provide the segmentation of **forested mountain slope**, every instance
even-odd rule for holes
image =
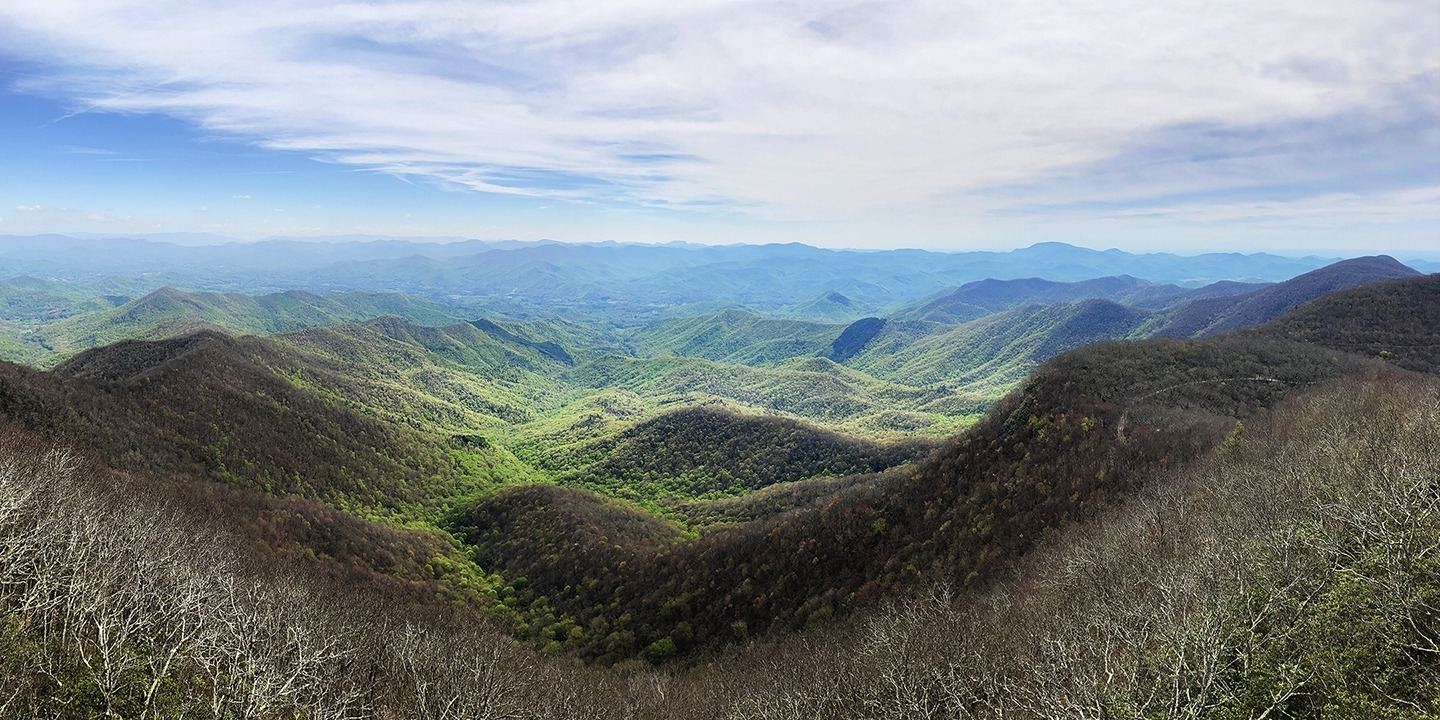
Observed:
[[[1211,335],[1259,324],[1275,318],[1296,305],[1334,291],[1390,279],[1417,276],[1419,272],[1387,256],[1372,256],[1344,260],[1247,294],[1198,300],[1177,307],[1158,331],[1158,335],[1177,337],[1194,337]]]
[[[481,500],[455,517],[454,532],[474,547],[480,565],[520,576],[581,627],[565,644],[586,656],[610,663],[642,650],[653,659],[728,642],[739,636],[803,627],[880,598],[923,578],[947,577],[961,583],[982,583],[1007,567],[1048,530],[1085,517],[1141,486],[1148,474],[1204,454],[1234,426],[1237,417],[1246,417],[1290,394],[1358,367],[1364,361],[1310,346],[1271,340],[1229,338],[1207,341],[1155,341],[1105,344],[1080,350],[1053,361],[979,425],[966,432],[909,473],[877,476],[872,483],[841,483],[842,490],[799,509],[704,533],[697,539],[650,553],[556,541],[567,519],[542,508],[528,509],[529,527],[550,527],[533,540],[510,532],[495,546],[495,513],[510,513],[509,491]]]
[[[888,332],[891,321],[857,353],[845,361],[846,365],[889,380],[917,385],[944,384],[997,396],[1012,387],[1042,362],[1065,351],[1094,342],[1143,335],[1151,316],[1148,312],[1104,300],[1089,300],[1051,305],[1032,305],[990,315],[957,327],[938,330],[912,324],[900,324]]]
[[[731,309],[710,316],[664,320],[641,327],[630,336],[633,348],[641,357],[668,354],[703,358],[720,362],[754,365],[773,365],[791,357],[821,355],[841,331],[837,325],[768,318],[739,309]]]
[[[546,719],[717,720],[724,718],[890,718],[924,716],[985,720],[1018,716],[1062,720],[1087,712],[1171,714],[1177,709],[1202,720],[1267,716],[1426,719],[1440,709],[1440,668],[1434,659],[1440,628],[1427,609],[1440,585],[1432,549],[1440,518],[1432,493],[1439,387],[1393,371],[1318,388],[1251,419],[1243,436],[1207,459],[1157,472],[1139,497],[1046,537],[1031,557],[982,591],[935,591],[782,639],[751,642],[680,674],[632,668],[622,674],[547,661],[509,643],[478,616],[430,609],[374,577],[326,578],[299,556],[256,557],[200,503],[177,502],[176,486],[138,482],[110,484],[33,439],[7,434],[0,448],[0,627],[0,718],[26,719],[59,713],[220,719],[250,708],[254,717],[432,718],[435,702],[461,712]],[[599,548],[642,548],[669,538],[613,521]],[[580,505],[557,527],[581,539],[606,511]],[[511,514],[505,527],[526,527],[524,514]],[[564,508],[566,501],[541,500],[528,506]],[[1337,446],[1374,461],[1359,465]]]
[[[306,370],[267,340],[204,332],[164,341],[128,341],[84,352],[48,373],[9,364],[0,365],[0,413],[32,429],[91,449],[117,468],[165,477],[204,479],[245,488],[324,501],[338,507],[400,510],[448,493],[455,480],[445,459],[424,435],[361,414],[292,382],[286,375]]]
[[[1371,357],[1380,357],[1400,367],[1421,372],[1440,373],[1440,273],[1373,283],[1328,294],[1298,306],[1280,317],[1255,328],[1254,333],[1295,340]]]
[[[784,417],[741,414],[707,405],[669,412],[639,424],[588,449],[602,458],[564,481],[586,487],[608,487],[610,495],[644,497],[664,496],[676,500],[744,494],[777,483],[791,482],[816,477],[830,477],[877,472],[924,457],[933,446],[928,442],[916,441],[883,445],[830,432]]]

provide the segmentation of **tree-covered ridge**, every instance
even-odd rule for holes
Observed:
[[[1281,317],[1252,329],[1255,333],[1286,338],[1371,357],[1380,357],[1400,367],[1421,372],[1440,373],[1440,273],[1368,284],[1326,295],[1298,306]]]
[[[1141,493],[1093,520],[1052,534],[1002,582],[975,594],[941,584],[931,596],[901,602],[833,634],[788,639],[716,668],[743,697],[717,688],[705,697],[744,717],[890,718],[911,716],[995,720],[1018,717],[1058,720],[1079,717],[1228,719],[1265,717],[1422,720],[1440,714],[1440,617],[1435,611],[1440,585],[1434,541],[1440,534],[1440,507],[1435,496],[1438,386],[1412,375],[1383,371],[1315,387],[1246,422],[1243,430],[1200,461],[1158,473]]]
[[[564,480],[559,468],[671,473],[699,467],[741,471],[772,440],[865,454],[867,445],[773,417],[705,407],[696,421],[721,448],[703,446],[674,415],[656,415],[670,396],[603,388],[563,389],[594,360],[570,366],[533,346],[545,340],[523,325],[498,336],[471,326],[419,329],[388,319],[345,341],[349,356],[322,344],[204,334],[158,342],[129,342],[85,353],[51,374],[4,365],[0,410],[12,421],[96,450],[92,462],[193,492],[278,560],[311,562],[326,577],[362,577],[381,589],[364,609],[335,602],[347,615],[285,616],[280,627],[322,627],[344,652],[313,666],[326,680],[297,691],[277,713],[316,712],[331,695],[362,699],[351,714],[417,715],[424,693],[511,703],[561,717],[626,712],[632,717],[897,717],[923,711],[939,717],[1073,716],[1081,706],[1146,718],[1189,706],[1194,717],[1424,717],[1435,690],[1433,529],[1434,387],[1381,363],[1259,334],[1094,345],[1052,359],[977,425],[919,464],[882,473],[779,483],[744,497],[677,502],[668,520],[573,486],[505,486],[511,481]],[[555,393],[552,408],[524,422],[462,419],[446,428],[377,414],[347,390],[351,362],[374,362],[374,378],[420,393],[412,371],[441,368],[460,378],[523,357]],[[436,599],[484,607],[537,648],[609,662],[703,660],[690,675],[614,675],[552,668],[512,649],[492,652],[526,673],[504,671],[434,643],[455,628],[428,614]],[[24,671],[14,698],[50,702],[56,678],[79,688],[100,683],[81,659],[95,635],[43,635],[28,618],[0,632],[0,662],[23,669],[42,661],[62,676]],[[87,695],[61,696],[85,712],[143,704],[150,668]],[[568,439],[578,464],[548,469],[509,449],[525,434]],[[865,376],[822,357],[761,370],[829,374],[862,387]],[[266,487],[254,481],[316,462],[338,467],[307,485]],[[1342,302],[1355,316],[1426,287],[1417,281]],[[963,592],[940,603],[904,599],[929,582],[948,582]],[[803,452],[770,462],[801,475],[813,467]],[[1425,307],[1395,316],[1398,329],[1432,322]],[[554,697],[528,683],[541,675],[572,689]],[[231,438],[211,459],[206,421]],[[383,636],[426,644],[423,663]],[[333,436],[337,451],[291,446]],[[173,678],[204,679],[202,668],[181,664]],[[491,668],[484,677],[447,670],[446,656],[459,667]],[[494,649],[493,636],[466,635],[471,648]],[[385,514],[388,525],[358,519],[346,512]],[[591,710],[576,697],[606,698],[614,704]],[[423,489],[423,497],[405,496],[397,478]],[[144,644],[116,657],[149,658]],[[1396,336],[1379,325],[1364,325],[1376,337]]]
[[[843,324],[874,313],[881,308],[867,302],[863,302],[835,290],[828,290],[815,299],[788,307],[779,312],[782,317],[813,322]]]
[[[1149,334],[1212,300],[1193,300],[1172,310],[1123,306],[1094,298],[1072,304],[1026,305],[958,326],[872,317],[847,326],[770,318],[740,310],[625,327],[553,317],[522,322],[487,317],[454,324],[445,313],[472,315],[478,311],[390,294],[289,292],[260,296],[182,292],[164,288],[117,308],[103,309],[0,335],[0,350],[10,348],[16,358],[60,357],[34,341],[40,334],[89,328],[77,348],[109,336],[174,337],[197,331],[271,330],[316,324],[321,326],[275,337],[305,356],[307,365],[327,368],[314,386],[336,399],[418,429],[440,426],[455,435],[505,436],[515,443],[533,443],[548,433],[533,431],[592,395],[617,390],[641,395],[651,416],[675,405],[724,399],[746,409],[778,412],[844,432],[889,439],[917,433],[938,439],[969,423],[1049,356],[1088,342]],[[1168,300],[1174,292],[1131,278],[1105,278],[1073,284],[1029,280],[974,283],[962,289],[1003,305],[1027,297],[1042,299],[1108,289],[1134,302]],[[1385,258],[1344,262],[1246,296],[1247,318],[1264,319],[1278,307],[1250,296],[1304,299],[1329,286],[1409,271]],[[16,282],[49,294],[75,292],[75,286],[48,281]],[[355,323],[344,318],[393,311],[423,316],[434,323],[418,322],[389,314]],[[1188,298],[1235,292],[1238,283],[1184,292]],[[21,312],[12,323],[38,322]]]
[[[35,283],[0,286],[0,297],[6,304],[5,317],[13,322],[12,334],[27,354],[6,359],[52,364],[87,348],[109,344],[125,339],[159,339],[207,328],[243,334],[267,334],[367,320],[385,315],[400,315],[418,323],[439,325],[454,322],[472,314],[455,307],[395,293],[376,294],[357,292],[332,293],[322,296],[296,290],[262,295],[184,291],[167,286],[132,299],[92,295],[96,290],[68,284],[51,282],[37,287]],[[35,304],[59,306],[45,312],[30,309]]]
[[[1212,335],[1255,325],[1274,319],[1295,306],[1329,293],[1365,284],[1419,275],[1417,271],[1400,263],[1393,258],[1381,255],[1344,260],[1246,294],[1203,299],[1180,305],[1168,316],[1156,334],[1175,337],[1195,337]]]
[[[1150,313],[1103,300],[1088,300],[1075,303],[1029,306],[994,314],[957,327],[938,329],[914,338],[910,334],[915,326],[899,326],[893,332],[881,331],[872,341],[846,361],[847,365],[885,379],[919,385],[943,384],[960,389],[999,396],[1012,387],[1044,361],[1067,350],[1098,341],[1143,336],[1151,319]],[[896,337],[904,338],[905,345],[897,348],[891,340]]]
[[[6,418],[51,436],[64,438],[102,454],[114,468],[178,478],[199,478],[270,493],[315,499],[352,511],[405,512],[454,493],[456,477],[443,453],[426,434],[359,413],[290,379],[306,370],[269,340],[202,333],[164,341],[128,341],[82,353],[48,373],[13,365],[0,365],[4,380],[0,398]]]
[[[611,495],[679,500],[744,494],[767,486],[817,477],[832,477],[877,472],[923,457],[932,447],[921,440],[883,445],[827,431],[785,417],[741,414],[709,406],[699,406],[666,413],[609,438],[599,450],[603,459],[565,478],[564,482],[591,488],[605,488]]]
[[[640,356],[655,356],[667,354],[702,358],[720,362],[754,365],[772,365],[793,357],[821,355],[841,330],[834,325],[764,317],[741,309],[729,309],[711,316],[664,320],[638,328],[630,337],[631,346]]]
[[[576,367],[567,377],[579,387],[597,390],[617,387],[664,405],[697,403],[719,398],[761,411],[776,411],[844,431],[889,439],[917,433],[933,437],[948,434],[983,411],[989,401],[942,387],[924,387],[884,381],[819,357],[795,358],[775,368],[725,364],[697,358],[679,357],[637,358],[615,355]]]
[[[575,432],[572,456],[548,466],[504,434],[480,432],[464,417],[454,425],[406,422],[401,407],[388,416],[379,403],[402,396],[389,386],[374,400],[347,369],[359,363],[402,379],[439,368],[455,373],[491,361],[473,345],[498,341],[468,324],[432,329],[387,319],[369,325],[307,331],[301,336],[345,337],[356,328],[368,333],[341,346],[203,334],[159,342],[132,341],[83,353],[51,374],[10,366],[5,412],[38,430],[77,438],[88,447],[111,448],[109,462],[128,470],[202,477],[241,488],[314,499],[354,512],[420,521],[458,502],[465,520],[450,526],[460,538],[473,534],[466,522],[484,524],[487,493],[510,482],[560,480],[642,503],[664,498],[678,518],[741,523],[617,561],[612,573],[593,561],[610,555],[582,545],[552,545],[547,534],[508,536],[501,552],[475,547],[475,559],[506,582],[524,576],[517,606],[506,604],[521,631],[547,644],[562,628],[570,648],[612,662],[640,653],[690,652],[728,642],[743,625],[746,634],[801,626],[878,597],[936,568],[984,578],[1051,524],[1080,516],[1127,486],[1108,467],[1145,465],[1127,453],[1164,446],[1160,437],[1140,432],[1135,446],[1109,448],[1094,428],[1155,423],[1143,410],[1106,417],[1103,403],[1121,403],[1081,368],[1066,370],[1101,399],[1095,409],[1009,407],[993,416],[1067,417],[1079,428],[1047,435],[1042,425],[989,422],[966,437],[989,437],[1007,449],[999,455],[942,453],[913,472],[835,484],[838,492],[774,516],[729,516],[680,502],[705,492],[732,492],[786,480],[878,470],[914,457],[919,449],[872,446],[775,417],[759,418],[707,410],[646,422],[655,394],[605,395],[606,401],[578,405],[616,418],[596,434],[586,434],[588,413],[555,432]],[[1159,397],[1165,401],[1230,392],[1240,403],[1215,409],[1223,416],[1242,414],[1288,386],[1208,383],[1251,378],[1266,365],[1294,374],[1291,345],[1251,343],[1238,350],[1166,350],[1172,342],[1129,347],[1096,365],[1125,377],[1182,377],[1189,390]],[[980,486],[956,482],[989,468],[1005,475],[1007,492],[972,496],[990,516],[1018,526],[977,523],[976,507],[953,516],[920,508],[967,506],[959,500]],[[523,344],[508,344],[505,353],[530,352],[536,369],[569,375],[578,371]],[[1102,478],[1099,483],[1052,490],[1054,479],[1033,487],[1035,477]],[[1081,449],[1045,445],[1074,437],[1097,443]],[[1016,517],[1012,508],[1038,503],[1042,497],[1057,501]],[[328,365],[305,353],[328,347],[337,359]],[[580,571],[578,576],[539,574],[535,567]],[[80,412],[57,418],[41,410],[67,406]],[[1186,426],[1185,443],[1201,442],[1207,434]],[[1155,365],[1132,367],[1135,357],[1170,358]],[[753,392],[764,385],[750,378],[733,386]],[[1307,359],[1322,377],[1330,360]],[[792,371],[799,377],[834,378],[811,370]],[[1234,378],[1206,374],[1232,366]],[[522,557],[552,558],[532,568]],[[676,596],[690,600],[660,612]],[[611,537],[603,528],[580,538]],[[1072,388],[1051,393],[1058,398],[1074,396]],[[394,387],[421,388],[407,378]],[[571,638],[570,622],[585,629]],[[498,356],[514,372],[511,355]]]
[[[391,316],[258,338],[204,332],[156,341],[128,341],[82,353],[50,373],[5,365],[0,411],[29,428],[95,449],[112,468],[284,498],[285,506],[250,503],[245,515],[270,547],[310,553],[416,584],[437,583],[436,593],[489,608],[527,641],[606,663],[700,655],[743,639],[814,626],[893,596],[920,578],[943,576],[980,588],[1030,551],[1036,538],[1083,519],[1136,490],[1148,474],[1200,455],[1257,409],[1337,375],[1359,361],[1305,345],[1257,337],[1099,345],[1052,360],[978,425],[924,463],[894,469],[925,450],[876,440],[951,434],[1011,386],[890,383],[828,358],[845,328],[821,325],[836,334],[821,351],[757,367],[681,356],[633,358],[614,342],[623,332],[561,320],[464,322],[432,326]],[[1131,334],[1144,335],[1154,316],[1106,300],[1010,311],[1035,323],[1018,329],[990,318],[959,327],[882,320],[850,364],[884,348],[980,328],[947,372],[1014,353],[1031,361],[1140,323]],[[744,312],[706,318],[715,327],[783,327]]]

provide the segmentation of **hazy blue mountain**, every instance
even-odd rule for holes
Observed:
[[[260,242],[192,245],[132,238],[100,239],[42,235],[0,237],[0,274],[25,274],[89,282],[112,275],[171,278],[163,283],[205,290],[259,293],[284,290],[398,292],[461,305],[477,305],[523,317],[560,316],[634,324],[715,309],[715,304],[746,307],[765,314],[846,322],[888,307],[904,307],[943,290],[975,281],[1033,278],[1070,283],[1123,274],[1153,283],[1195,286],[1221,281],[1279,281],[1329,263],[1318,257],[1290,258],[1264,254],[1210,254],[1188,257],[1165,253],[1132,254],[1116,250],[1097,251],[1058,243],[1043,243],[1010,252],[849,251],[823,249],[797,244],[703,246],[679,243],[660,245],[463,240],[436,242],[394,238],[340,237],[314,242],[279,237]],[[865,308],[855,315],[843,315],[834,299],[816,305],[831,292]]]

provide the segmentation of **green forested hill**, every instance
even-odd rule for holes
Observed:
[[[168,484],[87,475],[43,443],[6,434],[0,442],[0,569],[6,581],[0,599],[0,683],[6,720],[70,713],[82,717],[103,715],[107,706],[159,718],[217,718],[203,701],[210,690],[242,696],[259,685],[273,716],[317,717],[341,707],[349,717],[426,718],[436,701],[478,716],[485,712],[554,719],[631,720],[816,717],[883,720],[929,708],[935,716],[991,720],[1017,716],[1064,720],[1089,707],[1118,715],[1138,709],[1159,717],[1179,708],[1202,720],[1264,716],[1427,719],[1439,709],[1440,667],[1431,653],[1440,630],[1427,608],[1440,584],[1432,546],[1440,518],[1426,484],[1434,474],[1438,387],[1394,371],[1317,388],[1256,417],[1209,457],[1158,468],[1147,479],[1148,490],[1080,522],[1048,532],[1011,570],[958,592],[942,577],[919,575],[894,603],[853,609],[838,620],[822,609],[807,615],[808,633],[756,638],[749,624],[734,621],[724,630],[737,646],[680,672],[631,666],[620,672],[577,667],[571,659],[547,660],[507,641],[484,618],[455,607],[445,608],[378,572],[331,574],[358,534],[337,535],[330,556],[252,553],[243,543],[263,532],[328,530],[318,513],[266,526],[225,521],[288,514],[285,505],[247,505]],[[507,490],[475,505],[470,541],[514,559],[538,578],[571,571],[576,556],[599,573],[586,592],[614,585],[630,563],[681,538],[674,528],[619,505],[560,487]],[[655,622],[632,614],[585,623],[551,610],[523,626],[546,653],[587,652],[595,635],[611,658],[632,651]],[[400,532],[375,532],[364,545],[389,551],[384,572],[400,573],[441,548]],[[642,652],[660,662],[698,641],[707,628],[681,621]],[[501,612],[545,606],[530,576],[496,592]],[[673,597],[660,617],[686,617],[703,595]],[[44,599],[55,602],[51,613],[26,612]],[[448,572],[437,556],[421,572]]]
[[[873,314],[880,308],[870,303],[864,302],[831,289],[815,299],[783,309],[780,314],[784,317],[800,320],[824,323],[848,323],[867,315]]]
[[[675,355],[702,358],[720,362],[765,366],[775,364],[792,357],[824,354],[841,330],[840,326],[794,320],[767,318],[741,309],[731,309],[710,316],[664,320],[639,328],[630,337],[635,352],[642,356]]]
[[[946,432],[978,410],[973,399],[942,388],[924,388],[883,381],[841,367],[823,358],[797,359],[774,369],[717,363],[697,358],[678,357],[636,358],[613,356],[577,367],[569,376],[579,386],[597,389],[620,388],[662,404],[693,403],[719,397],[756,409],[777,411],[840,428],[886,437],[918,432],[931,435]]]
[[[1239,295],[1205,299],[1177,306],[1157,331],[1159,335],[1177,337],[1195,337],[1217,334],[1259,324],[1274,319],[1293,307],[1331,292],[1390,279],[1417,276],[1418,272],[1387,256],[1374,256],[1344,260],[1253,292]]]
[[[713,645],[737,633],[801,626],[844,609],[851,592],[864,599],[924,568],[950,567],[961,576],[994,572],[1041,527],[1075,516],[1127,487],[1124,473],[1162,461],[1226,429],[1224,417],[1245,414],[1290,386],[1247,381],[1263,371],[1288,382],[1310,382],[1334,373],[1335,361],[1277,344],[1228,346],[1211,343],[1191,346],[1161,343],[1082,353],[1037,379],[1018,401],[913,472],[838,484],[841,495],[704,534],[697,540],[621,553],[610,570],[570,556],[572,549],[519,550],[552,536],[506,536],[504,550],[475,548],[485,571],[526,580],[520,617],[530,633],[536,622],[592,656],[617,660],[643,650],[653,657]],[[48,373],[8,365],[0,412],[26,426],[107,451],[108,464],[131,471],[201,478],[238,488],[318,500],[351,512],[422,518],[461,497],[540,472],[506,450],[504,433],[491,439],[432,421],[406,424],[407,412],[372,414],[403,385],[419,388],[406,374],[489,362],[474,344],[496,342],[469,324],[419,331],[397,320],[314,330],[267,340],[205,333],[159,342],[130,341],[84,353]],[[589,439],[594,458],[552,478],[639,501],[723,494],[817,476],[873,472],[919,456],[924,447],[882,447],[805,427],[792,420],[738,416],[716,410],[687,410],[649,421],[643,392],[638,410],[605,434]],[[467,538],[487,526],[489,495],[481,495],[456,516],[454,532]],[[362,363],[376,369],[375,381],[398,375],[374,397],[354,391],[348,369]],[[561,362],[520,344],[537,371],[573,372]],[[1129,428],[1163,427],[1166,413],[1178,413],[1186,428],[1172,438]],[[625,625],[595,594],[618,598],[632,619]],[[1135,433],[1130,447],[1113,446],[1106,433]],[[536,574],[543,567],[578,570],[579,576]],[[575,537],[622,538],[602,527]],[[692,599],[663,613],[658,609],[676,596]],[[1133,377],[1153,378],[1138,399]],[[829,374],[790,370],[790,381]],[[586,630],[570,638],[566,617]],[[990,526],[1000,518],[1000,503],[1011,529]],[[724,518],[694,507],[692,517]],[[549,497],[568,497],[581,490],[555,491]],[[1062,377],[1076,386],[1051,386]]]
[[[1373,283],[1328,294],[1298,306],[1280,317],[1253,329],[1254,333],[1291,339],[1371,357],[1379,357],[1405,369],[1430,373],[1440,372],[1440,273]]]
[[[422,429],[460,433],[494,428],[502,424],[529,421],[540,412],[554,408],[563,392],[547,375],[566,366],[523,344],[501,342],[465,323],[437,328],[420,326],[395,318],[382,318],[368,323],[333,326],[274,336],[273,340],[303,357],[312,374],[299,377],[341,401],[395,422]]]
[[[247,334],[267,334],[365,320],[384,315],[400,315],[424,324],[444,324],[462,317],[457,309],[398,294],[337,293],[325,296],[296,291],[257,296],[235,293],[188,292],[165,287],[115,307],[79,313],[34,330],[28,339],[61,359],[83,349],[134,338],[155,339],[207,327]]]
[[[1026,307],[995,314],[951,329],[937,330],[925,325],[897,325],[892,331],[888,327],[845,363],[849,366],[895,382],[919,385],[944,384],[972,391],[1001,395],[1042,362],[1062,352],[1093,342],[1144,335],[1151,313],[1102,300],[1089,300],[1076,303]]]
[[[1178,289],[1124,277],[1069,283],[1036,280],[982,281],[954,291],[986,310],[1035,299],[1106,293],[1146,306],[1142,309],[1094,299],[1071,304],[1029,305],[991,314],[960,326],[896,319],[868,318],[846,326],[771,318],[736,309],[694,318],[674,318],[627,327],[549,318],[516,323],[491,316],[456,325],[456,317],[481,313],[394,294],[334,293],[322,296],[296,291],[259,296],[159,290],[116,307],[101,307],[42,323],[22,295],[30,290],[72,302],[90,290],[51,281],[16,280],[13,295],[22,306],[7,333],[0,327],[0,353],[42,366],[88,346],[128,337],[170,337],[200,330],[269,333],[316,327],[335,328],[334,333],[302,334],[286,341],[332,369],[340,393],[393,419],[417,426],[438,421],[459,434],[539,421],[587,395],[616,388],[645,397],[650,415],[670,404],[722,397],[747,407],[780,411],[845,430],[886,437],[916,432],[938,437],[972,419],[1047,357],[1088,342],[1177,331],[1201,321],[1196,333],[1226,317],[1229,324],[1261,320],[1330,286],[1409,270],[1389,260],[1362,259],[1343,263],[1237,298],[1227,296],[1245,287],[1235,282],[1183,292],[1191,300],[1171,309],[1152,309],[1173,300]],[[848,367],[816,362],[823,357]]]
[[[360,413],[291,379],[310,370],[270,341],[205,332],[163,341],[128,341],[82,353],[47,373],[12,365],[4,366],[4,415],[31,428],[101,451],[118,468],[171,477],[196,477],[253,490],[320,500],[347,510],[408,512],[455,493],[458,474],[429,436]]]
[[[16,276],[0,282],[0,314],[6,321],[23,326],[44,322],[52,322],[83,313],[107,310],[129,299],[122,296],[107,295],[102,289],[86,285],[78,285],[28,276]]]
[[[928,443],[917,441],[883,445],[830,432],[784,417],[742,414],[707,406],[699,406],[665,413],[616,435],[597,449],[603,459],[566,478],[567,483],[607,490],[607,494],[645,498],[662,497],[674,500],[743,494],[770,485],[821,476],[831,477],[878,472],[921,457],[932,448]]]

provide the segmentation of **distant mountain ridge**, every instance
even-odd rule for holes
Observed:
[[[892,316],[897,319],[959,324],[998,312],[1029,304],[1051,304],[1093,299],[1103,299],[1130,306],[1155,309],[1166,307],[1191,298],[1214,297],[1250,292],[1264,286],[1256,283],[1219,282],[1199,288],[1183,288],[1176,285],[1160,284],[1121,274],[1073,282],[1060,282],[1035,278],[1008,280],[987,279],[969,283],[939,297],[901,311]]]
[[[323,296],[297,290],[261,295],[183,291],[167,286],[120,305],[68,317],[30,333],[26,339],[51,352],[63,355],[128,338],[158,338],[205,326],[244,334],[267,334],[367,320],[384,315],[400,315],[422,323],[443,324],[460,320],[466,314],[457,308],[399,294],[333,293]]]

